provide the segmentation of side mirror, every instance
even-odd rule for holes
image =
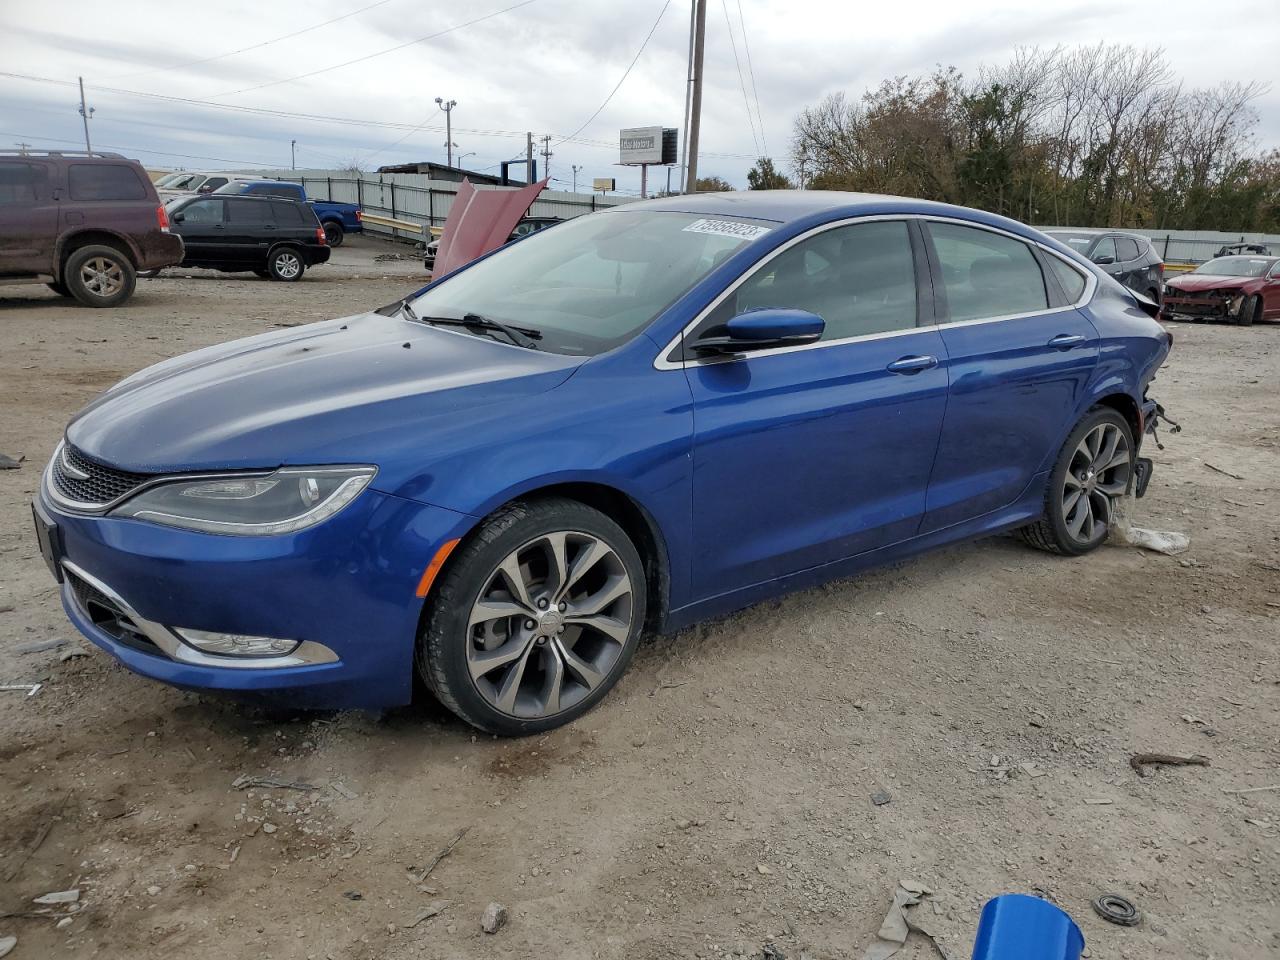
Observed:
[[[1114,256],[1104,255],[1093,258],[1093,263],[1100,265],[1108,265],[1116,262]]]
[[[750,311],[731,318],[723,327],[721,332],[701,338],[691,346],[696,353],[707,355],[731,355],[772,348],[809,344],[819,340],[825,328],[825,321],[819,316],[804,310],[780,308],[765,308]]]
[[[176,212],[170,219],[175,223],[183,222],[185,219],[185,213],[181,212]]]

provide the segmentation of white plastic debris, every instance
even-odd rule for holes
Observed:
[[[1171,556],[1185,552],[1190,547],[1190,539],[1186,534],[1170,531],[1161,531],[1130,526],[1116,531],[1124,539],[1120,542],[1133,546]]]
[[[16,936],[9,935],[0,937],[0,958],[7,956],[16,946],[18,941]]]
[[[42,905],[52,905],[78,902],[80,895],[80,889],[73,889],[64,891],[48,893],[33,899],[34,903]]]

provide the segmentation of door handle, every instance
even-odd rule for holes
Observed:
[[[934,356],[908,356],[899,359],[887,365],[886,369],[890,372],[904,374],[915,374],[938,365],[938,359]]]
[[[1085,342],[1086,338],[1082,335],[1062,334],[1051,339],[1048,343],[1049,346],[1061,350],[1066,350]]]

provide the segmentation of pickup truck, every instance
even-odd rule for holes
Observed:
[[[362,232],[362,212],[356,204],[330,201],[312,200],[308,198],[302,185],[287,181],[259,180],[241,180],[228,183],[212,192],[216,194],[229,194],[278,197],[306,202],[311,205],[324,230],[327,243],[331,248],[342,245],[345,233]]]

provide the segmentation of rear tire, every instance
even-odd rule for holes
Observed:
[[[116,248],[104,245],[91,245],[76,249],[68,257],[63,270],[63,282],[72,296],[83,305],[98,308],[115,307],[127,301],[133,293],[136,285],[136,271],[130,259]]]
[[[1111,407],[1095,406],[1077,424],[1063,445],[1050,475],[1042,519],[1017,530],[1019,537],[1031,546],[1060,555],[1079,556],[1098,548],[1108,538],[1118,502],[1128,493],[1133,475],[1134,443],[1130,426],[1122,415]]]
[[[472,726],[498,735],[527,735],[559,727],[584,714],[602,700],[625,671],[636,650],[645,619],[646,571],[636,548],[620,526],[603,513],[574,500],[557,498],[510,505],[487,519],[455,550],[432,589],[416,655],[419,674],[439,701]]]
[[[324,233],[327,245],[334,248],[339,247],[343,244],[345,238],[345,234],[341,224],[330,221],[323,224]]]
[[[305,264],[301,252],[293,247],[280,247],[269,254],[267,269],[271,279],[283,282],[294,282],[300,279],[305,271]]]

